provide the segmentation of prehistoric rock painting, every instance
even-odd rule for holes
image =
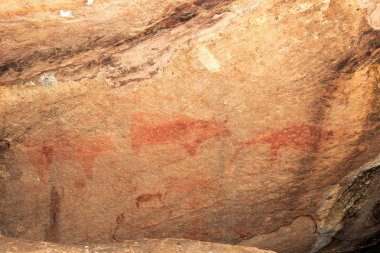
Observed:
[[[91,178],[95,159],[102,153],[115,150],[115,147],[109,138],[102,136],[92,135],[94,136],[85,136],[75,135],[71,133],[64,132],[59,134],[43,136],[35,136],[26,138],[23,143],[26,147],[27,158],[34,167],[41,181],[46,182],[50,165],[56,161],[66,161],[70,160],[79,164],[84,171],[87,177]]]
[[[155,118],[147,120],[142,115],[133,115],[132,119],[133,123],[131,128],[132,142],[132,148],[137,152],[139,152],[141,148],[148,146],[156,145],[173,144],[180,145],[187,151],[189,155],[194,156],[196,153],[199,145],[203,142],[209,139],[221,136],[225,137],[230,135],[230,131],[224,126],[225,122],[210,121],[195,119],[185,116],[164,122],[161,121],[156,123]]]
[[[201,172],[199,172],[183,177],[170,176],[163,179],[158,184],[164,188],[157,191],[138,195],[135,199],[135,205],[137,209],[148,208],[154,208],[174,205],[183,204],[192,210],[202,207],[209,200],[214,202],[218,187],[215,181],[206,174]]]
[[[279,150],[284,147],[289,147],[308,151],[312,152],[316,152],[319,148],[321,141],[328,139],[332,137],[335,131],[325,131],[319,127],[305,124],[294,124],[278,130],[267,132],[262,133],[250,140],[246,142],[240,142],[234,152],[231,158],[227,163],[227,168],[225,173],[229,174],[233,174],[232,168],[232,164],[236,157],[242,149],[252,145],[265,143],[270,145],[270,161],[274,163],[277,159]]]
[[[270,144],[271,155],[271,159],[273,160],[277,159],[278,151],[283,147],[290,147],[304,150],[313,151],[317,151],[319,147],[320,141],[325,138],[331,137],[333,133],[332,131],[324,131],[319,127],[303,124],[296,124],[281,129],[279,130],[267,133],[263,133],[259,135],[253,139],[247,142],[240,143],[241,148],[252,145],[260,143],[266,143]]]

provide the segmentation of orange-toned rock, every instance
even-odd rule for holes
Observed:
[[[379,171],[380,136],[379,114],[380,64],[379,1],[339,0],[334,1],[184,0],[172,1],[156,0],[36,1],[32,2],[4,0],[0,3],[0,231],[7,236],[66,244],[119,242],[129,239],[156,238],[180,238],[260,247],[281,252],[345,252],[368,244],[378,235]]]
[[[65,253],[109,252],[115,253],[120,252],[152,253],[156,252],[159,253],[163,252],[172,253],[182,252],[187,253],[202,253],[217,252],[224,253],[222,252],[235,253],[275,253],[272,251],[261,250],[253,247],[233,246],[214,243],[193,241],[189,240],[168,239],[162,240],[150,240],[128,241],[121,243],[97,245],[76,246],[66,245],[60,245],[52,243],[42,242],[34,242],[12,238],[1,237],[0,240],[0,252],[19,253],[25,252],[32,253],[39,253],[55,251]]]

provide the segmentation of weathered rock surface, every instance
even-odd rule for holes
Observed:
[[[182,1],[144,0],[126,1],[116,0],[31,2],[5,0],[0,3],[0,231],[7,236],[62,243],[119,242],[128,239],[157,238],[179,238],[253,246],[280,252],[343,252],[375,240],[380,230],[379,215],[380,118],[379,114],[380,64],[379,1],[335,0],[308,1],[210,0]]]
[[[120,252],[147,253],[160,253],[164,252],[171,253],[177,253],[181,252],[186,253],[207,253],[211,252],[226,253],[275,253],[272,251],[260,250],[256,248],[218,244],[216,243],[202,242],[186,240],[175,239],[153,240],[126,241],[122,243],[117,243],[100,245],[82,246],[65,246],[52,243],[40,242],[35,242],[19,239],[3,237],[5,238],[0,238],[0,252],[15,253],[40,253],[51,252],[74,253],[105,253],[109,252],[116,253]]]

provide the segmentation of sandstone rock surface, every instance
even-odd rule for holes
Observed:
[[[52,243],[42,242],[35,242],[19,239],[2,237],[4,238],[0,238],[0,252],[15,253],[40,253],[51,252],[74,253],[93,253],[100,252],[105,253],[109,252],[116,253],[123,253],[127,252],[140,253],[160,253],[164,252],[171,253],[176,253],[180,252],[187,253],[207,253],[211,252],[230,253],[275,253],[271,251],[261,250],[251,247],[247,247],[227,245],[205,242],[199,242],[195,241],[174,239],[154,240],[126,241],[122,243],[117,243],[100,245],[82,246],[65,246]]]
[[[162,0],[36,1],[31,2],[3,0],[0,5],[0,231],[7,236],[59,243],[105,243],[146,238],[180,238],[260,247],[280,252],[344,252],[377,238],[380,230],[379,214],[380,118],[380,64],[379,1],[330,0],[294,1],[225,0],[167,1]]]

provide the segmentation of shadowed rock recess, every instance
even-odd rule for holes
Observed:
[[[236,252],[321,253],[380,252],[380,0],[172,0],[64,0],[35,1],[1,0],[0,5],[0,235],[0,252]]]

